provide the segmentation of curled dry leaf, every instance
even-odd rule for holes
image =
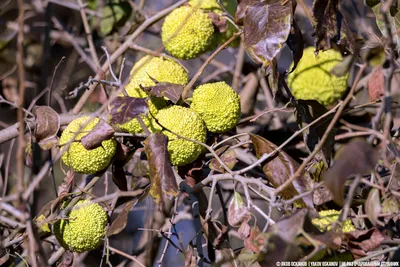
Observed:
[[[247,208],[240,194],[235,191],[232,199],[228,207],[228,221],[231,226],[235,227],[240,226],[239,231],[238,229],[239,237],[239,238],[244,239],[248,237],[250,233],[250,227],[247,222],[251,219],[251,214]]]
[[[33,112],[35,116],[35,129],[34,133],[36,140],[41,148],[41,149],[46,150],[50,149],[58,144],[59,138],[56,136],[60,128],[60,118],[58,114],[51,107],[45,106],[39,106],[34,109]]]
[[[225,164],[228,168],[232,170],[236,164],[237,163],[236,154],[231,148],[230,150],[228,145],[226,145],[216,150],[216,153]],[[210,169],[223,173],[225,173],[225,169],[223,167],[219,162],[217,159],[213,158],[210,163],[209,166]]]
[[[115,131],[108,123],[101,119],[100,119],[98,123],[96,125],[88,134],[81,138],[81,142],[84,147],[88,150],[94,149],[100,146],[103,141],[108,140],[114,136]]]
[[[58,188],[58,196],[65,195],[71,192],[72,187],[74,183],[74,177],[75,173],[71,170],[69,170],[64,178],[62,183]]]
[[[279,187],[294,174],[299,165],[294,159],[284,152],[281,152],[264,164],[262,168],[268,179],[275,187]],[[305,175],[302,175],[291,184],[284,189],[281,193],[282,197],[286,199],[290,199],[301,193],[308,191],[312,185],[312,181],[310,177]],[[254,134],[250,134],[250,137],[255,149],[257,158],[259,158],[265,154],[271,153],[277,149],[277,146],[264,138]],[[314,207],[311,195],[307,195],[295,202],[298,206],[306,207],[304,206]]]
[[[226,18],[224,18],[217,14],[213,12],[208,13],[208,14],[213,23],[214,27],[221,33],[226,32],[228,26]]]
[[[291,32],[292,21],[293,17],[292,1],[275,0],[277,1],[242,1],[239,5],[236,14],[236,21],[243,22],[244,30],[244,41],[245,47],[249,55],[256,63],[261,64],[265,67],[269,66],[278,53],[281,51]]]
[[[378,216],[380,213],[382,209],[380,201],[379,189],[373,188],[369,193],[365,205],[366,213],[368,217],[368,218],[375,227],[376,225],[377,223],[378,225]]]
[[[150,79],[156,84],[154,86],[146,87],[142,87],[141,85],[142,90],[148,93],[149,95],[157,97],[164,97],[176,104],[181,100],[183,89],[184,91],[184,86],[180,84],[176,84],[167,82],[159,82],[155,79],[149,75]]]
[[[160,133],[155,133],[148,136],[144,142],[145,146],[145,152],[147,156],[149,164],[150,177],[151,183],[150,193],[155,199],[157,204],[160,205],[163,201],[163,197],[176,197],[178,194],[178,188],[175,177],[169,157],[168,150],[167,152],[168,137]]]
[[[380,246],[385,239],[384,235],[376,228],[372,228],[367,230],[358,230],[350,232],[345,234],[347,239],[349,240],[347,244],[350,250],[354,256],[359,257],[367,256],[367,253],[374,250]]]
[[[315,32],[316,36],[315,45],[317,51],[322,50],[324,51],[332,48],[332,43],[336,43],[343,46],[352,53],[354,52],[354,48],[355,40],[351,31],[346,21],[340,11],[339,6],[340,0],[315,0],[313,6],[313,14],[316,20],[315,27]]]
[[[358,174],[363,175],[373,170],[378,161],[378,153],[374,148],[362,139],[354,139],[342,147],[337,153],[335,162],[331,168],[325,173],[324,178],[326,186],[331,192],[334,198],[334,200],[339,206],[344,202],[344,185],[349,176]]]
[[[106,236],[109,237],[113,235],[115,235],[121,232],[126,226],[128,221],[128,217],[129,213],[133,207],[137,204],[138,200],[139,199],[135,199],[127,202],[122,210],[111,224],[107,231],[107,232]]]
[[[127,122],[137,117],[137,116],[146,114],[148,111],[148,105],[145,98],[137,98],[126,96],[118,96],[112,101],[110,105],[110,109],[108,117],[108,121],[112,124],[122,124]]]

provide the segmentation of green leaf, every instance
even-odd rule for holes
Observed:
[[[118,4],[109,4],[104,7],[102,19],[100,23],[100,34],[101,36],[105,36],[109,34],[114,30],[123,25],[127,20],[132,12],[132,9],[129,3],[125,2],[122,2]]]

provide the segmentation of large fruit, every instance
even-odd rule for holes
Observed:
[[[108,167],[116,152],[116,141],[113,139],[103,141],[100,146],[94,149],[88,150],[81,144],[80,140],[94,128],[99,121],[99,118],[91,118],[87,116],[74,119],[63,132],[60,139],[60,145],[61,147],[71,142],[69,147],[62,156],[62,161],[68,166],[72,168],[75,172],[87,174],[94,174],[104,170]],[[91,120],[84,128],[80,129],[89,119]]]
[[[235,127],[238,122],[239,122],[241,114],[240,101],[240,96],[228,85],[224,82],[215,82],[201,85],[195,89],[193,94],[191,108],[198,113],[205,123],[207,128],[210,132],[220,133],[225,132]]]
[[[338,77],[332,74],[331,73],[332,68],[342,61],[342,56],[340,52],[334,50],[320,51],[317,56],[315,56],[313,47],[309,47],[304,50],[303,56],[299,62],[295,71],[289,74],[288,78],[288,82],[293,94],[297,99],[310,100],[316,100],[324,105],[330,105],[340,99],[347,90],[348,73],[342,77]]]
[[[203,152],[203,147],[199,144],[178,137],[174,134],[169,131],[171,131],[181,136],[202,142],[206,142],[206,129],[202,120],[199,115],[192,110],[181,106],[174,105],[160,110],[156,117],[158,123],[157,130],[162,130],[162,133],[169,137],[168,146],[168,150],[170,157],[171,163],[176,166],[180,166],[188,164],[194,161]]]
[[[188,74],[185,69],[176,62],[172,60],[160,57],[145,56],[134,65],[130,73],[131,77],[129,82],[125,89],[127,93],[130,97],[145,98],[149,96],[140,87],[147,87],[156,85],[153,79],[159,82],[166,82],[184,85],[188,82]],[[162,98],[149,97],[148,103],[150,112],[155,116],[158,112],[158,110],[166,106],[166,102]],[[137,119],[134,119],[126,123],[118,125],[122,130],[132,133],[137,133],[144,132]],[[153,120],[150,114],[147,116],[142,116],[142,119],[145,125],[150,129],[152,128]]]
[[[185,59],[191,59],[197,57],[201,54],[211,49],[215,46],[214,30],[214,26],[208,14],[200,9],[187,6],[183,6],[174,10],[166,17],[162,27],[162,33],[161,35],[163,44],[168,52],[176,58]]]
[[[101,243],[101,241],[105,234],[108,218],[106,213],[100,205],[87,200],[81,200],[76,204],[68,215],[68,218],[59,220],[54,224],[53,231],[61,246],[74,252],[82,253],[82,252],[96,249]]]

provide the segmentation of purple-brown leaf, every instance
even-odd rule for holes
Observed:
[[[62,183],[58,188],[58,196],[67,194],[71,192],[71,189],[74,183],[74,177],[75,173],[71,170],[69,170],[64,178]]]
[[[262,166],[262,168],[268,179],[275,187],[279,187],[294,174],[299,165],[294,159],[284,152],[279,152],[278,155],[271,159]],[[290,199],[301,193],[309,190],[312,182],[309,176],[303,175],[283,190],[282,190],[281,194],[284,199]],[[262,137],[254,134],[250,134],[251,140],[254,146],[256,153],[256,155],[259,159],[263,154],[270,153],[277,149],[277,146]],[[305,206],[313,207],[312,196],[308,195],[296,201],[297,204],[304,207]]]
[[[113,137],[115,131],[108,123],[101,119],[100,120],[96,125],[88,134],[81,138],[81,142],[84,147],[88,150],[94,149],[100,146],[102,142],[109,139]]]
[[[122,124],[131,120],[137,117],[137,116],[147,114],[148,110],[148,105],[145,98],[137,98],[125,96],[121,97],[116,97],[114,101],[111,102],[110,107],[110,111],[108,117],[108,121],[112,124]]]
[[[122,210],[111,224],[107,232],[107,237],[118,234],[119,233],[126,227],[130,210],[137,204],[138,200],[139,199],[135,199],[128,202],[127,202]]]
[[[244,18],[244,41],[245,47],[249,55],[256,63],[261,64],[265,67],[271,64],[271,62],[282,49],[290,34],[293,16],[292,2],[288,1],[283,5],[282,1],[268,1],[266,2],[258,2],[248,6]]]
[[[148,136],[144,142],[145,146],[145,152],[147,156],[149,164],[150,177],[151,183],[150,193],[159,205],[163,202],[163,197],[176,197],[178,194],[178,188],[175,177],[170,160],[167,148],[168,141],[168,137],[160,133],[155,133]]]
[[[352,175],[365,174],[373,170],[378,160],[378,156],[377,151],[362,139],[355,139],[338,151],[334,165],[325,173],[324,177],[325,185],[331,192],[335,202],[339,205],[343,203],[344,197],[344,186],[347,179]]]
[[[58,142],[58,137],[56,136],[59,130],[60,126],[60,118],[58,114],[51,107],[45,106],[39,106],[33,110],[35,117],[35,129],[34,134],[36,139],[39,143],[39,145],[43,150],[47,150],[55,146]]]
[[[380,213],[382,209],[380,199],[379,190],[375,188],[373,188],[369,193],[365,205],[365,211],[368,217],[368,218],[375,227],[378,222],[378,216]]]
[[[181,98],[182,93],[184,89],[184,86],[180,84],[176,84],[167,82],[158,82],[156,79],[152,78],[149,74],[149,78],[152,79],[155,84],[154,86],[146,87],[141,87],[142,90],[153,96],[158,97],[165,97],[171,101],[175,104],[178,103]]]

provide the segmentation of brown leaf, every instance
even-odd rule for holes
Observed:
[[[137,116],[146,114],[148,111],[148,105],[145,98],[136,98],[125,96],[121,97],[119,96],[112,101],[110,105],[110,111],[108,117],[108,121],[112,124],[122,124],[131,120],[137,117]]]
[[[382,207],[381,207],[379,190],[375,188],[373,188],[369,193],[365,205],[366,213],[368,217],[368,218],[375,227],[378,222],[378,215],[380,214]]]
[[[375,149],[372,147],[362,139],[354,139],[339,150],[336,156],[335,162],[331,168],[324,175],[325,184],[332,193],[335,202],[340,205],[343,203],[344,197],[344,186],[346,181],[351,175],[364,174],[373,170],[378,161],[378,155]]]
[[[32,168],[34,163],[33,162],[33,155],[32,142],[31,133],[30,135],[29,133],[25,135],[25,165],[31,168]]]
[[[157,97],[165,97],[170,100],[175,104],[177,104],[181,98],[183,90],[184,90],[184,86],[180,84],[176,84],[167,82],[159,82],[155,79],[148,75],[150,78],[155,84],[154,86],[146,87],[142,87],[141,85],[141,89],[146,92],[150,95]]]
[[[373,228],[366,230],[356,230],[345,234],[349,240],[348,244],[352,253],[359,256],[366,256],[368,251],[373,251],[381,245],[385,238],[379,230],[375,228]]]
[[[72,251],[68,250],[66,250],[63,257],[63,261],[56,266],[59,267],[69,267],[73,265],[74,259],[74,255]]]
[[[56,136],[60,128],[60,118],[58,114],[51,107],[45,106],[39,106],[34,109],[33,112],[35,116],[35,123],[36,125],[34,133],[36,139],[39,143],[39,145],[43,150],[47,150],[55,146],[58,142],[58,137]]]
[[[226,18],[224,18],[217,14],[213,12],[209,12],[208,15],[212,21],[214,26],[217,31],[221,33],[226,32],[228,26]]]
[[[370,77],[368,81],[368,88],[369,98],[371,102],[375,101],[382,98],[384,94],[384,78],[381,67],[377,67],[373,72]]]
[[[144,142],[145,146],[145,152],[147,156],[149,164],[150,176],[151,184],[150,193],[159,205],[163,202],[163,197],[176,197],[178,194],[178,188],[175,177],[169,157],[168,150],[167,152],[168,137],[160,133],[155,133],[148,136]]]
[[[295,20],[293,20],[291,31],[289,35],[288,39],[286,43],[292,52],[293,60],[293,68],[289,71],[292,72],[296,69],[298,63],[302,57],[303,55],[304,46],[304,42],[302,34],[300,29]]]
[[[275,1],[259,2],[248,1],[251,3],[247,7],[244,18],[244,41],[245,47],[249,55],[256,63],[261,64],[265,67],[271,64],[272,61],[281,50],[286,42],[291,31],[291,26],[293,17],[292,2],[287,0],[283,6],[283,1]]]
[[[316,22],[315,27],[315,32],[316,36],[315,45],[317,51],[322,50],[324,51],[332,48],[332,43],[336,43],[343,46],[352,53],[354,52],[354,48],[355,40],[353,35],[346,21],[343,16],[339,10],[339,0],[315,0],[313,7],[313,13]]]
[[[227,145],[220,148],[215,151],[216,153],[225,164],[228,168],[232,170],[236,164],[237,163],[236,154],[231,148],[230,150],[228,145]],[[225,173],[225,169],[223,167],[216,158],[213,158],[210,163],[209,166],[210,169],[217,171],[221,173]]]
[[[262,166],[263,170],[266,175],[268,180],[276,187],[280,186],[294,174],[299,165],[294,159],[284,152],[280,152],[275,157],[271,159]],[[309,187],[312,182],[310,177],[303,175],[294,181],[291,185],[286,187],[281,193],[282,197],[286,199],[290,199],[301,193],[309,190]],[[254,134],[250,134],[250,137],[255,149],[257,158],[260,158],[264,154],[271,153],[278,147],[262,137]],[[312,196],[308,195],[297,201],[295,203],[302,206],[308,206],[313,208]]]
[[[75,173],[71,170],[69,170],[64,178],[62,183],[58,188],[58,196],[70,193],[73,185],[74,183],[74,177]]]
[[[295,241],[296,238],[303,228],[303,225],[308,212],[307,209],[301,209],[299,210],[293,214],[281,220],[274,225],[273,224],[269,231],[273,231],[279,235],[283,239],[287,242],[291,242]]]
[[[101,119],[100,119],[98,123],[95,126],[88,134],[81,138],[81,142],[84,147],[88,150],[94,149],[100,146],[101,146],[102,142],[106,140],[108,140],[114,136],[115,131],[108,123]]]
[[[243,25],[244,19],[245,16],[248,8],[249,7],[260,1],[258,0],[239,0],[238,3],[238,5],[235,16],[235,22],[239,25]]]
[[[249,236],[250,232],[250,227],[248,223],[251,218],[251,214],[247,208],[240,194],[235,191],[232,199],[228,207],[228,221],[231,226],[235,227],[240,226],[238,231],[239,235],[239,238],[243,239],[243,240]]]
[[[139,199],[135,199],[127,202],[122,210],[111,224],[109,228],[108,229],[106,236],[109,237],[113,235],[115,235],[121,232],[126,226],[128,221],[128,217],[129,213],[133,207],[137,204],[138,200]]]
[[[260,232],[260,231],[257,225],[256,225],[250,230],[250,233],[249,237],[244,240],[244,247],[256,253],[260,253],[263,248],[266,244],[267,240],[267,237],[265,233]]]

